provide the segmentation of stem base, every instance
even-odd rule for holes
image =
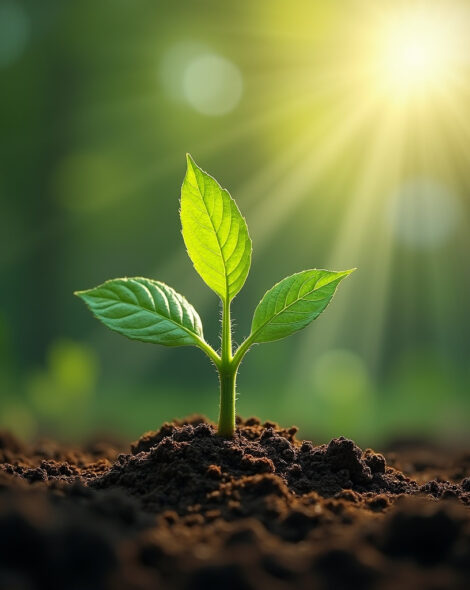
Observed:
[[[220,381],[220,403],[218,427],[218,435],[229,438],[233,437],[235,430],[235,423],[236,371],[232,370],[226,373],[221,371],[219,375]]]

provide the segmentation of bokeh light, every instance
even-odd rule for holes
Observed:
[[[98,373],[98,365],[95,353],[82,344],[67,340],[59,340],[54,343],[48,352],[45,367],[33,371],[28,378],[26,385],[26,393],[35,415],[48,424],[49,429],[57,432],[63,437],[69,437],[75,433],[88,429],[89,413],[89,406],[96,389]]]
[[[29,40],[31,25],[28,16],[20,2],[13,0],[3,0],[0,6],[0,67],[5,67],[11,64],[21,56]]]
[[[204,43],[193,41],[181,41],[176,43],[166,50],[161,60],[159,71],[162,84],[169,97],[177,101],[182,102],[186,101],[184,86],[184,74],[189,64],[193,59],[209,52],[208,48]]]
[[[458,199],[451,189],[440,183],[429,178],[419,178],[407,181],[395,192],[391,195],[387,211],[387,220],[397,240],[405,245],[416,248],[430,248],[439,246],[446,242],[457,228],[461,214]]]
[[[233,110],[241,99],[243,88],[243,83],[240,71],[232,62],[221,56],[214,54],[206,54],[195,58],[189,63],[184,72],[183,79],[183,88],[189,104],[196,110],[204,115],[215,116],[223,115]]]

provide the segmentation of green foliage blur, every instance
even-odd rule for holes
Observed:
[[[368,2],[247,1],[157,2],[149,0],[1,0],[0,11],[0,425],[28,438],[44,435],[79,441],[99,433],[113,433],[127,441],[171,418],[197,412],[216,419],[218,407],[216,373],[200,351],[190,348],[175,350],[129,341],[101,327],[71,293],[119,276],[145,276],[164,281],[186,296],[202,316],[208,341],[216,347],[220,312],[217,297],[203,284],[185,254],[178,215],[179,190],[184,176],[186,151],[230,190],[247,220],[254,247],[252,268],[244,290],[233,303],[235,342],[248,335],[253,309],[267,288],[285,276],[307,268],[359,268],[319,320],[294,338],[253,349],[242,365],[238,381],[240,414],[301,426],[301,434],[320,442],[340,433],[367,445],[399,438],[458,439],[469,437],[470,407],[469,333],[470,173],[469,127],[457,125],[445,107],[424,123],[407,114],[407,137],[402,142],[383,102],[374,105],[356,122],[364,102],[357,88],[351,93],[351,74],[357,70],[349,45],[363,22]]]

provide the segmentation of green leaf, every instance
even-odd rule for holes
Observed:
[[[187,250],[195,268],[205,282],[224,301],[230,301],[240,291],[247,277],[251,263],[252,246],[245,220],[227,190],[223,189],[214,178],[199,168],[188,153],[187,158],[187,170],[181,192],[181,213],[182,231]]]
[[[266,293],[257,307],[254,314],[251,333],[249,339],[251,343],[258,343],[278,340],[303,329],[320,315],[330,302],[340,281],[350,274],[355,269],[338,272],[313,269],[300,272],[282,280]]]
[[[132,339],[160,344],[167,346],[201,345],[204,341],[202,325],[199,315],[184,297],[165,284],[157,281],[139,277],[137,278],[125,278],[110,280],[95,288],[74,293],[85,302],[95,317],[112,330]]]

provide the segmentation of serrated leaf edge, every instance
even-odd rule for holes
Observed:
[[[321,284],[319,288],[323,287],[338,279],[344,278],[348,276],[357,269],[355,268],[344,271],[332,271],[325,269],[309,269],[297,272],[282,279],[276,283],[271,288],[267,290],[256,307],[255,311],[269,292],[274,290],[278,285],[287,279],[291,278],[306,272],[319,272],[324,271],[330,273],[336,273],[336,277]],[[285,312],[293,305],[304,299],[302,298],[297,299],[277,312],[262,324],[261,327],[257,328],[255,332],[251,331],[251,332],[247,340],[255,342],[256,335],[260,333],[266,325],[276,317]],[[315,291],[319,280],[315,284],[315,288],[310,291],[311,292]],[[276,340],[284,339],[281,337]],[[253,330],[253,322],[252,324],[252,328]],[[322,299],[317,301],[322,301]],[[302,287],[302,284],[299,289]],[[305,282],[307,282],[307,278]]]
[[[253,251],[252,242],[247,223],[236,202],[227,189],[221,185],[217,179],[198,165],[193,158],[190,153],[186,153],[187,167],[191,166],[192,171],[195,167],[214,181],[221,191],[226,193],[229,197],[231,206],[234,206],[245,225],[250,247],[249,253],[247,276],[251,266],[252,252]],[[212,220],[211,215],[205,201],[201,198],[203,204],[208,216],[217,241],[219,252],[224,268],[224,273],[226,297],[217,292],[215,293],[223,300],[232,301],[240,291],[243,286],[242,284],[239,289],[231,298],[229,294],[229,275],[227,272],[227,262],[236,250],[238,243],[239,233],[238,231],[237,242],[230,255],[226,261],[224,258],[222,248],[219,237]],[[199,272],[189,253],[184,236],[183,230],[181,231],[187,254],[191,261],[195,270],[201,277],[206,282]],[[220,271],[211,267],[214,272],[220,275]],[[196,174],[195,176],[199,191],[201,192]],[[185,182],[186,174],[182,184],[182,189]],[[179,211],[181,220],[181,205]],[[237,278],[243,273],[241,270]],[[233,222],[231,217],[230,223]]]
[[[186,298],[170,286],[160,281],[138,276],[140,277],[121,277],[114,279],[109,279],[97,286],[86,290],[75,291],[73,294],[83,300],[92,314],[98,321],[103,322],[83,296],[89,294],[99,288],[104,288],[108,284],[117,281],[121,281],[140,280],[149,281],[160,284],[174,292],[186,302],[193,309],[195,308],[190,304]],[[202,322],[200,322],[201,332],[201,336],[182,325],[176,322],[171,318],[167,318],[165,319],[184,331],[198,342],[194,345],[202,345],[209,346],[204,338],[203,331]],[[161,317],[157,312],[150,309],[144,309],[149,313]],[[121,331],[119,334],[131,340],[135,340]],[[132,306],[139,308],[142,307],[131,303],[126,304]],[[200,315],[194,310],[198,316]]]

